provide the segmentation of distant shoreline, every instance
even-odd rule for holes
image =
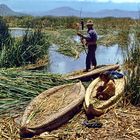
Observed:
[[[16,27],[11,27],[7,29],[12,30],[25,30],[25,32],[28,28]],[[31,30],[33,29],[28,29]]]
[[[27,30],[27,28],[14,27],[11,27],[7,29],[11,30]]]

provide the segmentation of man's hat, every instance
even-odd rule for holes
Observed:
[[[86,25],[90,25],[93,26],[93,21],[92,20],[88,20],[86,24]]]

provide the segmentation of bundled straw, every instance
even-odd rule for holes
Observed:
[[[49,73],[37,72],[22,71],[18,71],[14,69],[6,70],[2,70],[1,68],[0,73],[0,114],[3,114],[4,112],[8,112],[12,110],[14,111],[18,108],[19,109],[23,109],[23,106],[27,105],[27,104],[32,98],[36,96],[43,91],[48,89],[54,86],[59,85],[70,82],[63,79],[62,79],[60,75],[54,75]]]

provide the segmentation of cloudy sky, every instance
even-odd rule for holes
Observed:
[[[54,1],[80,1],[93,2],[108,2],[121,3],[127,2],[130,3],[136,3],[140,2],[140,0],[51,0]],[[48,0],[44,0],[42,1],[46,1]]]
[[[0,0],[0,4],[5,4],[11,8],[12,9],[16,11],[37,11],[45,11],[50,10],[54,8],[61,7],[65,6],[73,8],[78,10],[82,8],[84,12],[85,11],[97,11],[105,9],[113,9],[130,10],[136,11],[140,10],[140,0]]]
[[[74,1],[87,2],[104,2],[102,3],[107,2],[120,3],[140,3],[140,0],[0,0],[0,2],[9,2],[7,1],[11,2],[9,1],[13,2],[17,1],[15,2],[23,2],[21,1],[26,2],[31,1],[34,2],[38,2],[36,1],[41,2],[55,1],[66,1],[64,2],[69,1]]]

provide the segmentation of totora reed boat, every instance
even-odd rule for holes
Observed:
[[[93,81],[92,82],[89,86],[86,91],[85,98],[84,109],[85,107],[86,114],[90,116],[90,117],[99,116],[103,114],[109,110],[111,108],[117,104],[122,98],[123,93],[125,88],[126,81],[124,75],[123,78],[115,79],[114,78],[115,84],[115,95],[110,98],[107,100],[101,100],[96,98],[96,95],[97,91],[96,91],[98,86],[101,85],[102,80],[101,82],[100,78],[97,78]]]
[[[87,72],[84,72],[84,70],[78,70],[71,73],[69,73],[63,76],[64,78],[68,80],[81,79],[82,80],[90,77],[90,78],[94,77],[94,76],[99,74],[105,71],[110,70],[115,70],[119,68],[119,65],[117,64],[114,64],[110,65],[100,65],[95,68],[91,69]]]
[[[23,115],[20,131],[20,136],[24,138],[27,137],[33,137],[34,135],[38,135],[46,131],[50,131],[58,127],[70,119],[79,111],[82,106],[85,94],[85,89],[81,82],[77,82],[79,83],[64,84],[66,85],[57,86],[53,88],[47,90],[43,92],[39,95],[33,99],[27,107]]]

